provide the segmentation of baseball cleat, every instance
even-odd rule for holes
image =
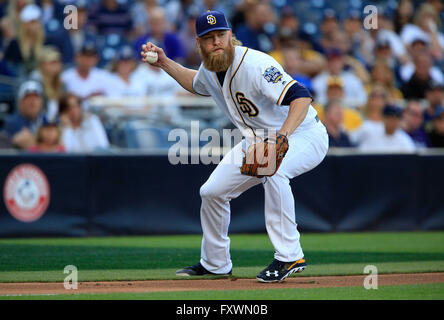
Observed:
[[[202,266],[200,262],[195,265],[187,267],[183,269],[177,270],[176,273],[177,276],[203,276],[207,275],[222,276],[231,276],[232,272],[232,271],[226,274],[219,274],[213,273],[207,270]]]
[[[277,282],[283,282],[290,274],[298,272],[302,272],[306,268],[307,264],[304,258],[303,258],[293,262],[282,262],[278,260],[274,259],[272,263],[258,274],[256,279],[260,282],[268,283]]]

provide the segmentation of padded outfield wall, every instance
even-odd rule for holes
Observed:
[[[201,234],[199,213],[200,205],[199,189],[216,165],[170,165],[167,155],[129,154],[74,155],[43,155],[12,153],[0,155],[0,176],[3,192],[0,202],[0,237],[81,236],[174,234]],[[295,198],[296,214],[299,229],[304,232],[427,230],[444,230],[444,153],[429,154],[387,155],[338,154],[330,153],[322,163],[312,171],[292,180],[291,184]],[[263,187],[259,184],[231,202],[232,213],[230,233],[265,233]]]

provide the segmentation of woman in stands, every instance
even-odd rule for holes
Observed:
[[[46,46],[42,48],[39,58],[39,67],[31,73],[30,78],[41,82],[43,86],[45,99],[47,100],[47,117],[51,120],[55,119],[58,113],[58,101],[62,94],[64,93],[65,89],[61,79],[62,65],[60,52],[54,47],[50,46]]]
[[[41,14],[41,10],[36,4],[29,4],[22,9],[20,13],[20,21],[18,28],[17,37],[10,42],[5,51],[4,58],[15,70],[18,75],[27,75],[38,66],[38,58],[43,47],[45,35],[43,26],[40,21]]]

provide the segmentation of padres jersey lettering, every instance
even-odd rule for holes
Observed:
[[[286,119],[288,115],[289,106],[281,105],[287,91],[296,81],[284,71],[281,65],[269,55],[262,52],[241,46],[236,46],[234,60],[226,73],[226,79],[222,88],[215,73],[208,70],[201,64],[193,82],[193,88],[200,95],[211,95],[230,120],[238,127],[246,138],[255,138],[258,129],[270,129],[279,130]],[[296,130],[295,133],[314,124],[317,113],[311,104],[306,117]]]
[[[237,92],[235,96],[236,96],[237,104],[238,102],[241,111],[251,117],[256,117],[259,113],[259,109],[255,106],[253,102],[246,98],[244,94],[241,92]]]

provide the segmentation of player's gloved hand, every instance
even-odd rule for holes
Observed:
[[[265,176],[273,176],[277,171],[289,147],[288,139],[286,135],[278,134],[275,136],[270,136],[261,142],[253,144],[249,147],[243,159],[242,165],[240,169],[241,173],[245,175],[254,176],[261,178]]]

